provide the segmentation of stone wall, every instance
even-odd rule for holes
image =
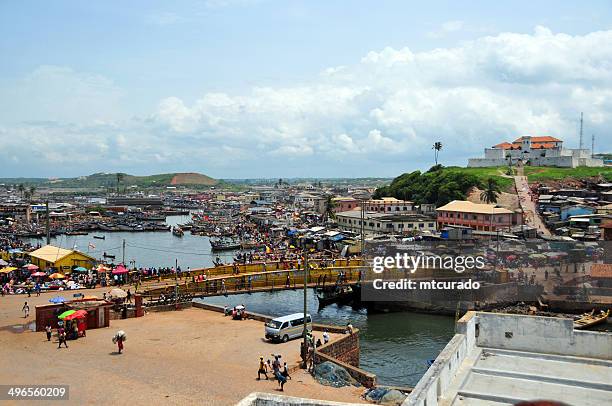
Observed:
[[[348,334],[334,341],[317,348],[317,352],[330,356],[340,361],[351,365],[358,368],[360,363],[359,344],[359,332],[357,330],[352,334]]]

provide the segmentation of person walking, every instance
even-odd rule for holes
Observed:
[[[128,289],[127,294],[127,299],[128,303],[131,303],[132,294],[130,290],[131,289]]]
[[[52,331],[51,325],[49,324],[47,324],[45,328],[46,335],[47,339],[47,341],[51,341]]]
[[[285,378],[292,379],[290,375],[288,369],[286,361],[285,363],[284,361],[282,374]]]
[[[259,365],[257,381],[258,380],[262,379],[260,377],[263,373],[266,378],[266,380],[269,380],[267,373],[267,366],[265,362],[264,361],[264,357],[262,356],[260,356]]]
[[[58,349],[61,348],[62,342],[65,346],[65,348],[68,348],[66,334],[65,330],[63,326],[60,326],[58,329]]]
[[[22,307],[22,311],[24,314],[24,318],[28,318],[29,317],[29,313],[30,309],[27,300]]]

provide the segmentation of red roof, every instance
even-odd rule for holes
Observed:
[[[548,136],[532,136],[531,138],[531,142],[533,143],[554,142],[562,142],[561,140],[554,137]],[[513,144],[517,143],[521,143],[523,141],[524,137],[523,136],[513,141]]]
[[[512,146],[512,144],[507,142],[503,142],[499,144],[493,146],[493,148],[510,149]]]
[[[591,265],[590,273],[592,278],[612,278],[612,264],[601,264],[597,263]]]

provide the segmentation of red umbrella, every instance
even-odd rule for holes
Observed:
[[[30,275],[33,277],[43,277],[47,275],[45,274],[47,273],[43,272],[38,271],[40,272],[35,272]]]
[[[65,317],[63,320],[70,320],[83,318],[87,316],[87,312],[84,310],[77,310],[77,311]]]
[[[30,263],[23,266],[23,268],[27,269],[29,271],[35,271],[39,269],[39,267],[35,265]]]
[[[120,265],[116,267],[112,272],[113,275],[124,274],[128,273],[129,271],[122,265]]]

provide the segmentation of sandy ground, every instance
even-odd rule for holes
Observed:
[[[299,360],[299,340],[294,340],[284,344],[272,344],[262,340],[264,325],[254,320],[234,321],[217,313],[194,308],[177,312],[151,313],[140,319],[112,320],[110,328],[89,330],[86,338],[68,342],[69,348],[57,349],[57,339],[47,342],[44,332],[32,332],[22,327],[34,321],[34,305],[46,303],[55,293],[46,293],[39,297],[9,296],[0,298],[0,346],[2,353],[1,384],[70,384],[70,401],[62,404],[84,405],[89,404],[168,404],[189,405],[193,404],[232,405],[253,391],[280,393],[276,381],[256,380],[259,355],[270,358],[272,353],[280,353],[289,366]],[[286,385],[284,395],[360,403],[361,388],[333,388],[320,385],[309,375],[299,370]],[[111,339],[115,332],[121,329],[126,332],[125,353],[118,355]],[[24,318],[21,309],[25,300],[30,303],[31,313],[29,319]],[[59,404],[55,402],[15,401],[14,404]],[[86,294],[100,294],[108,289],[87,290]]]

